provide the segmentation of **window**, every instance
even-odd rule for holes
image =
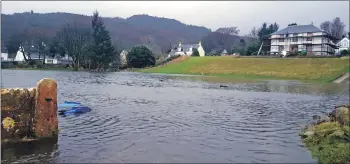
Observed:
[[[292,38],[293,43],[294,42],[298,42],[298,38],[294,37],[296,38]]]
[[[312,46],[306,46],[306,51],[311,52],[312,50]]]
[[[284,34],[281,34],[280,37],[284,37]]]
[[[308,37],[307,36],[306,41],[312,41],[312,37]]]
[[[322,37],[322,42],[324,43],[325,42],[329,42],[329,39],[325,37]]]
[[[307,36],[312,36],[312,33],[307,33]]]
[[[278,46],[278,51],[280,52],[284,50],[284,46]]]
[[[282,39],[279,39],[279,42],[284,42],[284,41],[283,37]]]

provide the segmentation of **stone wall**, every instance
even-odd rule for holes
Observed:
[[[32,140],[38,139],[42,137],[57,137],[58,126],[57,113],[57,84],[54,80],[50,79],[41,79],[37,84],[37,88],[28,88],[30,89],[23,88],[1,89],[1,132],[2,142],[13,141],[19,141],[27,139]]]

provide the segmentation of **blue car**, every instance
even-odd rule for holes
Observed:
[[[62,104],[60,104],[58,105],[59,111],[58,109],[59,114],[61,114],[62,116],[62,114],[66,115],[71,114],[79,114],[86,113],[92,110],[88,107],[82,105],[81,103],[77,102],[72,102],[66,101]]]

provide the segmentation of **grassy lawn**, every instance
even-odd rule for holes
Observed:
[[[152,73],[181,74],[198,74],[220,76],[226,76],[234,78],[247,79],[274,79],[307,80],[325,82],[329,82],[340,76],[344,73],[349,71],[349,59],[331,58],[244,58],[222,57],[191,57],[180,62],[152,68],[141,70],[141,72]]]

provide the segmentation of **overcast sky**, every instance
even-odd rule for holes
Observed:
[[[349,1],[272,1],[268,2],[258,1],[222,1],[218,2],[212,1],[123,1],[68,1],[2,1],[2,13],[7,14],[11,14],[17,12],[23,12],[32,10],[37,13],[60,12],[67,12],[87,15],[91,15],[94,10],[98,10],[101,16],[112,17],[119,17],[126,18],[136,14],[146,14],[154,16],[170,18],[176,19],[184,23],[189,24],[203,26],[215,30],[220,27],[229,27],[236,26],[241,30],[240,34],[247,34],[253,26],[259,27],[263,21],[270,23],[277,22],[281,29],[291,23],[295,22],[298,24],[310,24],[312,21],[318,28],[320,23],[326,20],[331,20],[338,16],[346,25],[347,32],[349,29]]]

